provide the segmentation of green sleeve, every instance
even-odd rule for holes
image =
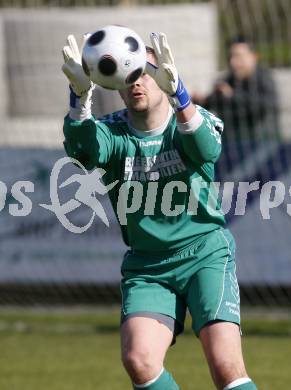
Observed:
[[[64,121],[64,125],[63,129],[65,138],[64,145],[66,152],[68,156],[76,159],[85,166],[86,169],[90,170],[97,166],[103,167],[109,162],[113,148],[113,138],[109,127],[104,123],[95,121],[94,117],[81,122],[81,121],[72,120],[67,114]]]
[[[198,106],[197,108],[203,117],[203,121],[199,128],[190,133],[180,133],[177,129],[176,134],[176,140],[179,147],[183,154],[193,162],[199,164],[207,162],[216,162],[220,155],[221,151],[221,136],[223,129],[223,122],[208,111]]]

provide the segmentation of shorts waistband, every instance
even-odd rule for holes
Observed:
[[[192,241],[188,244],[182,247],[171,250],[169,250],[158,252],[141,251],[132,249],[131,249],[125,254],[130,254],[135,255],[140,257],[144,257],[148,258],[149,257],[157,259],[168,258],[176,256],[200,244],[201,240],[202,239],[207,238],[209,234],[210,234],[218,231],[222,229],[220,228],[195,236]]]

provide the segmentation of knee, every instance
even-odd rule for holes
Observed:
[[[215,364],[214,363],[213,370],[213,375],[215,384],[217,388],[217,389],[222,390],[230,383],[240,378],[244,378],[248,376],[245,369],[244,365],[240,365],[233,362],[226,361],[222,361]]]
[[[127,352],[123,354],[122,359],[123,364],[129,375],[134,383],[141,384],[146,382],[150,380],[157,375],[157,373],[161,370],[162,366],[162,362],[158,362],[151,356],[149,352],[145,351],[132,350]]]

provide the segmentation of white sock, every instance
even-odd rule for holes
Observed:
[[[242,378],[238,379],[232,382],[225,387],[224,388],[223,390],[227,390],[232,389],[240,385],[251,382],[251,379],[249,378]]]
[[[138,388],[145,388],[149,386],[158,380],[159,378],[162,374],[164,370],[164,369],[163,367],[161,371],[158,375],[158,376],[147,382],[143,384],[139,384],[141,385],[134,384],[135,387]]]

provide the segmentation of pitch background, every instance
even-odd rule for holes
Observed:
[[[131,385],[121,365],[119,346],[119,309],[100,308],[92,311],[84,308],[75,309],[62,308],[50,310],[37,309],[21,311],[13,309],[0,312],[0,341],[1,345],[0,364],[0,390],[75,390],[84,389],[125,390],[130,389]],[[249,375],[255,379],[259,389],[276,390],[289,387],[290,382],[291,324],[291,317],[281,312],[276,312],[276,319],[257,310],[256,313],[245,312],[243,324],[243,348]],[[214,390],[200,344],[190,329],[189,317],[184,334],[178,337],[176,345],[170,348],[166,361],[166,366],[174,375],[182,390]]]

